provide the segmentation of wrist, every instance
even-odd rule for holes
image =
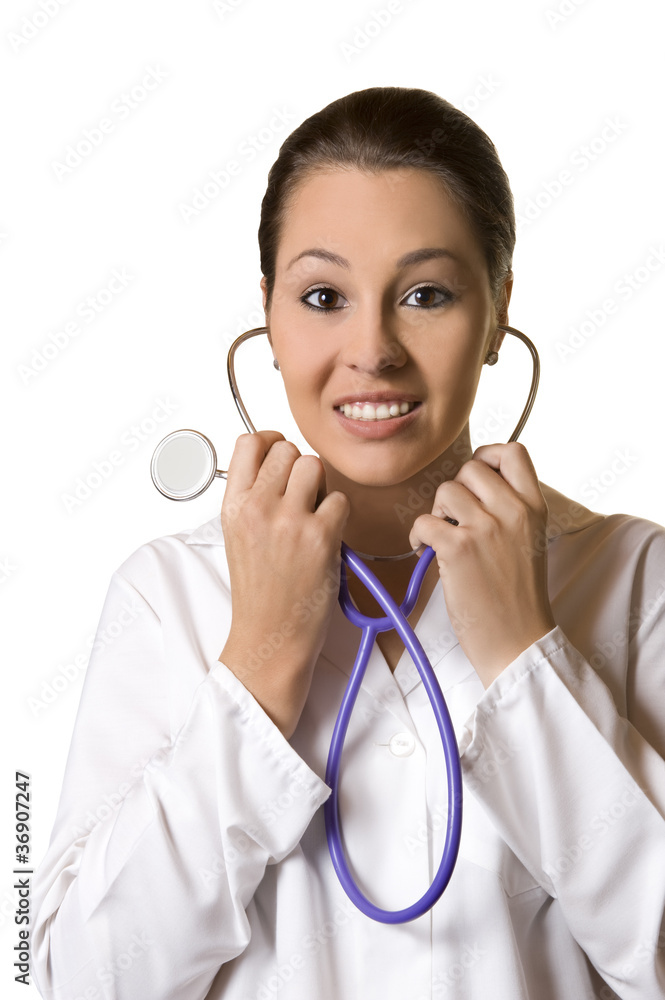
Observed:
[[[556,625],[553,619],[547,619],[531,629],[523,632],[519,637],[513,636],[503,644],[496,644],[483,656],[476,656],[472,662],[486,690],[506,669],[513,662],[533,644],[546,636]]]
[[[239,654],[230,647],[226,646],[218,658],[230,670],[243,685],[272,722],[287,740],[293,735],[303,709],[309,687],[309,672],[306,668],[296,666],[293,658],[277,662],[276,658],[265,661],[260,660],[255,653]]]

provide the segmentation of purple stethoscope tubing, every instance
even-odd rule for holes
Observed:
[[[407,620],[417,600],[425,573],[434,555],[433,547],[427,545],[414,570],[402,605],[398,606],[383,586],[356,553],[342,542],[342,560],[339,602],[346,617],[363,631],[356,659],[343,697],[330,744],[325,779],[332,791],[324,806],[324,816],[330,856],[340,883],[355,906],[372,919],[389,924],[405,923],[426,913],[442,895],[451,877],[458,856],[462,821],[462,778],[458,747],[450,716],[438,681],[421,644]],[[430,886],[420,899],[408,907],[395,911],[385,910],[372,903],[361,891],[351,875],[344,852],[338,805],[338,784],[343,745],[353,709],[367,666],[376,634],[394,628],[401,637],[414,662],[430,700],[443,745],[447,779],[448,813],[445,842],[441,862]],[[346,564],[350,567],[388,614],[384,618],[362,615],[352,602],[347,585]]]

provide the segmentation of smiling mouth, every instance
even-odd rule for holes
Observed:
[[[378,421],[392,419],[407,414],[420,405],[420,402],[395,401],[391,402],[386,401],[376,405],[369,403],[347,403],[335,408],[346,417],[353,420],[364,421]]]

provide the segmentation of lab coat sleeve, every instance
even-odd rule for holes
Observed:
[[[665,532],[655,539],[648,559],[647,585],[637,588],[649,613],[631,639],[625,638],[628,718],[620,714],[601,670],[595,670],[558,626],[521,653],[486,690],[463,730],[460,743],[462,769],[470,790],[481,802],[501,836],[538,883],[557,901],[570,931],[602,978],[624,1000],[663,1000],[665,996],[665,759],[665,618],[661,583],[665,568]]]
[[[33,975],[42,996],[59,1000],[81,997],[153,1000],[197,1000],[204,997],[220,967],[246,949],[250,935],[246,909],[268,865],[281,861],[296,847],[316,810],[331,792],[326,784],[307,766],[228,667],[215,659],[195,691],[178,731],[170,732],[162,627],[154,610],[118,571],[112,579],[96,635],[116,634],[111,646],[96,642],[87,670],[56,821],[48,850],[36,874],[34,888]],[[286,792],[293,805],[276,816],[265,804]],[[108,626],[123,619],[127,624],[119,635]]]

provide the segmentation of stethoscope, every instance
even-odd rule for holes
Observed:
[[[462,775],[456,737],[444,697],[433,669],[418,638],[407,620],[417,601],[424,577],[435,553],[431,546],[426,546],[412,574],[404,600],[399,606],[355,551],[342,542],[339,602],[346,617],[362,630],[357,656],[344,693],[330,744],[325,779],[332,791],[323,808],[329,853],[339,881],[353,903],[368,917],[387,924],[404,923],[423,915],[438,901],[450,881],[459,851],[462,822]],[[412,905],[396,911],[382,909],[368,899],[354,881],[344,852],[338,800],[339,773],[345,737],[377,634],[395,628],[415,664],[431,704],[442,743],[446,768],[448,812],[444,847],[438,870],[428,890]],[[196,431],[185,429],[169,433],[157,446],[151,459],[151,474],[154,485],[164,496],[177,501],[190,500],[202,494],[216,478],[227,478],[227,471],[218,470],[215,449],[208,438]],[[269,332],[265,326],[243,332],[230,346],[227,359],[227,370],[231,391],[241,419],[250,433],[257,433],[240,396],[235,376],[234,358],[237,348],[248,339]],[[528,400],[509,441],[516,441],[531,412],[538,387],[540,368],[538,353],[528,337],[516,328],[501,324],[498,329],[514,335],[528,347],[532,357],[533,371]],[[359,613],[349,594],[346,571],[347,565],[364,584],[386,613],[384,617],[372,617]],[[450,518],[444,518],[454,524],[459,523]]]

